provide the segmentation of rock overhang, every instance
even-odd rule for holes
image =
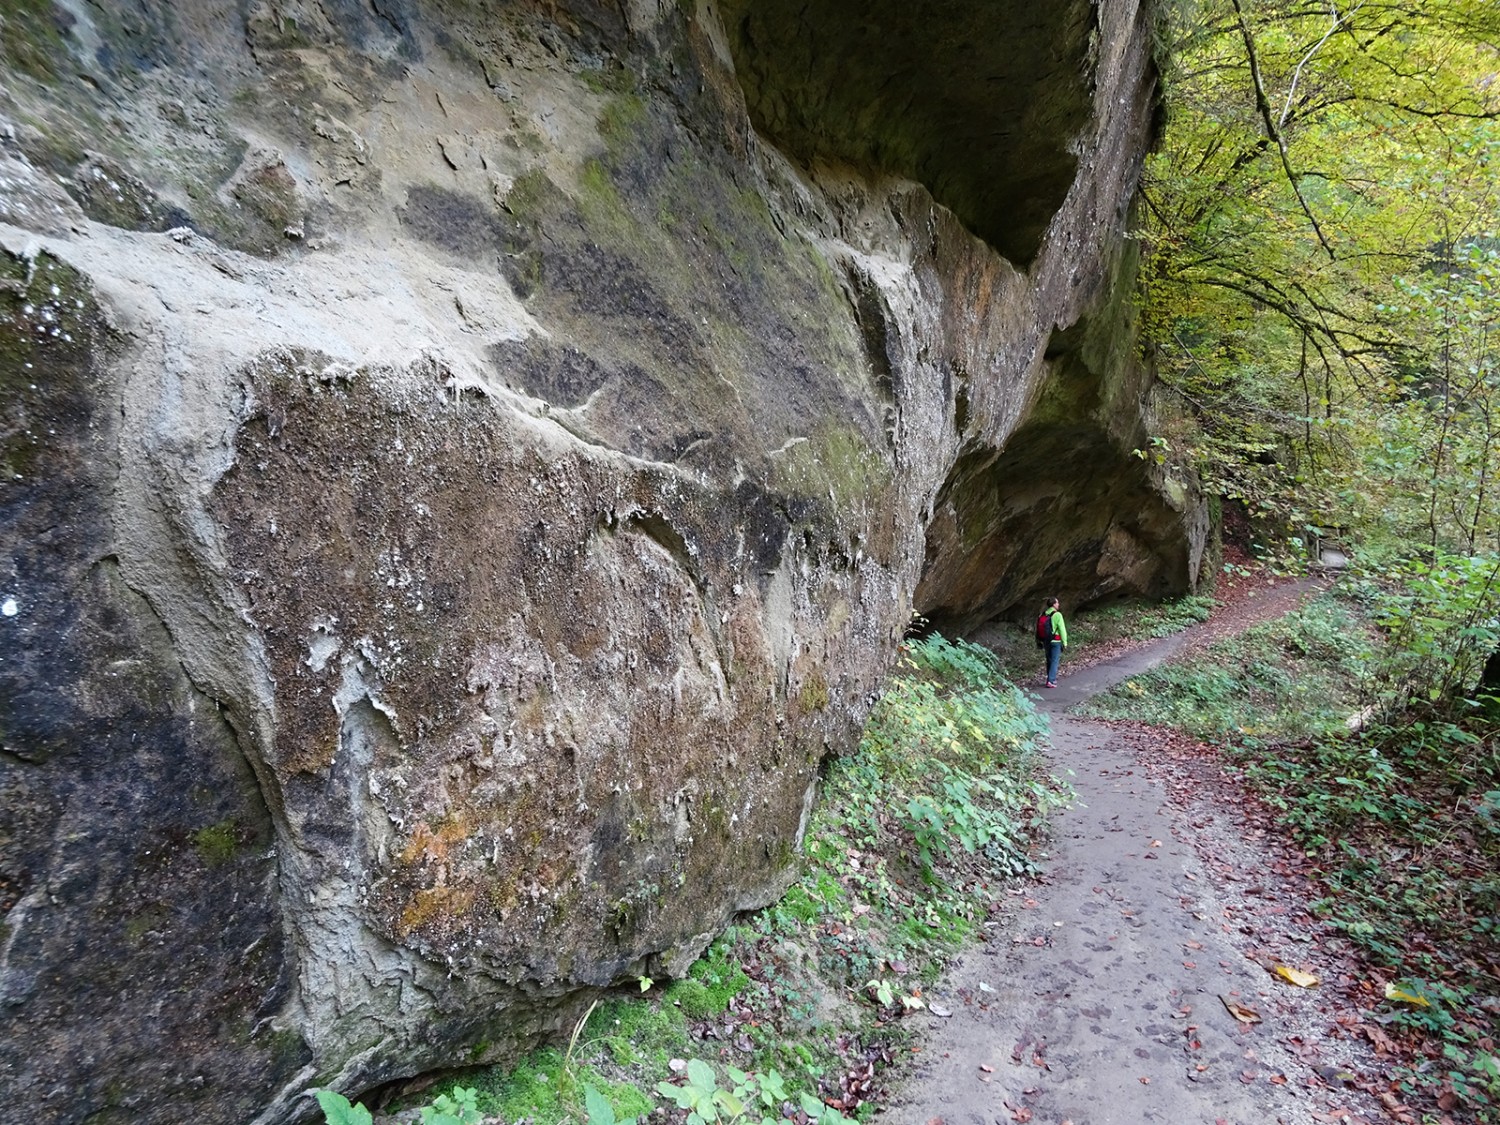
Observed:
[[[729,0],[721,5],[737,70],[752,119],[761,132],[804,161],[827,160],[920,182],[968,227],[1018,266],[1031,262],[1074,181],[1078,162],[1075,142],[1093,118],[1093,70],[1099,42],[1094,2],[1083,0],[1038,4],[1017,0],[979,5],[952,0],[915,4],[899,0]]]

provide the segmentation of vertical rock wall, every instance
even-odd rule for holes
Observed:
[[[857,121],[829,91],[834,70],[874,83],[889,57],[845,53],[856,9],[826,5],[828,57],[803,60],[748,8],[266,0],[100,6],[30,0],[7,9],[0,94],[0,529],[0,1067],[14,1112],[36,1122],[284,1121],[308,1114],[310,1086],[357,1090],[436,1066],[502,1057],[565,1025],[595,987],[682,970],[731,914],[771,901],[786,883],[821,756],[850,747],[915,605],[978,620],[1027,584],[1039,560],[974,551],[1007,535],[994,500],[1045,457],[1012,455],[1054,366],[1078,388],[1089,449],[1071,451],[1073,474],[1113,477],[1141,427],[1118,296],[1130,275],[1120,240],[1148,130],[1152,86],[1145,15],[1129,1],[1067,6],[1038,32],[1027,5],[935,9],[928,38],[904,30],[904,92]],[[1192,579],[1183,523],[1145,479],[1100,503],[1157,505],[1130,524],[1139,556],[1116,585],[1169,588]],[[994,72],[1000,54],[956,51],[1026,31],[1049,39],[1038,68]],[[1079,540],[1068,567],[1098,576],[1100,551]],[[983,136],[995,155],[964,171]]]

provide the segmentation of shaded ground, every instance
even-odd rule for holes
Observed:
[[[1172,771],[1146,767],[1161,745],[1123,726],[1065,718],[1066,708],[1171,656],[1290,610],[1313,583],[1251,587],[1206,625],[1087,666],[1074,660],[1057,690],[1036,693],[1053,722],[1053,767],[1071,773],[1081,803],[1056,819],[1054,850],[1040,884],[1020,893],[1012,917],[992,924],[990,942],[959,961],[932,997],[931,1036],[915,1076],[890,1111],[897,1121],[949,1125],[1032,1121],[1058,1125],[1140,1125],[1147,1122],[1216,1125],[1374,1121],[1385,1116],[1373,1095],[1383,1065],[1345,992],[1358,986],[1339,970],[1342,946],[1310,916],[1311,886],[1272,835],[1244,828],[1233,790],[1166,782]],[[1302,990],[1269,972],[1278,964],[1315,972],[1325,983]]]

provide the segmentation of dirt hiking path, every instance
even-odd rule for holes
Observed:
[[[1371,1073],[1375,1064],[1359,1041],[1331,1033],[1319,990],[1284,985],[1257,959],[1269,944],[1282,962],[1296,967],[1315,960],[1320,931],[1304,914],[1306,903],[1246,902],[1259,872],[1270,872],[1278,857],[1266,841],[1246,840],[1232,808],[1171,805],[1167,791],[1138,760],[1128,735],[1108,725],[1066,718],[1066,708],[1190,646],[1235,630],[1215,621],[1067,676],[1056,690],[1035,692],[1052,723],[1052,767],[1061,777],[1071,772],[1080,803],[1055,820],[1052,851],[1039,884],[1018,892],[1016,911],[987,925],[988,943],[958,961],[932,995],[931,1031],[915,1075],[889,1113],[901,1125],[989,1125],[1014,1121],[1050,1125],[1307,1125],[1380,1119],[1368,1097],[1344,1086],[1341,1073]],[[1239,627],[1290,610],[1310,584],[1295,584],[1269,593]],[[1235,1018],[1231,1005],[1260,1019],[1251,1025]]]

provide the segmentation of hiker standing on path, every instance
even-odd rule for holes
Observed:
[[[1067,634],[1065,622],[1060,610],[1060,603],[1058,597],[1053,597],[1048,600],[1043,612],[1038,619],[1038,640],[1041,644],[1045,635],[1046,667],[1045,688],[1055,688],[1059,669],[1061,650],[1067,646]]]

